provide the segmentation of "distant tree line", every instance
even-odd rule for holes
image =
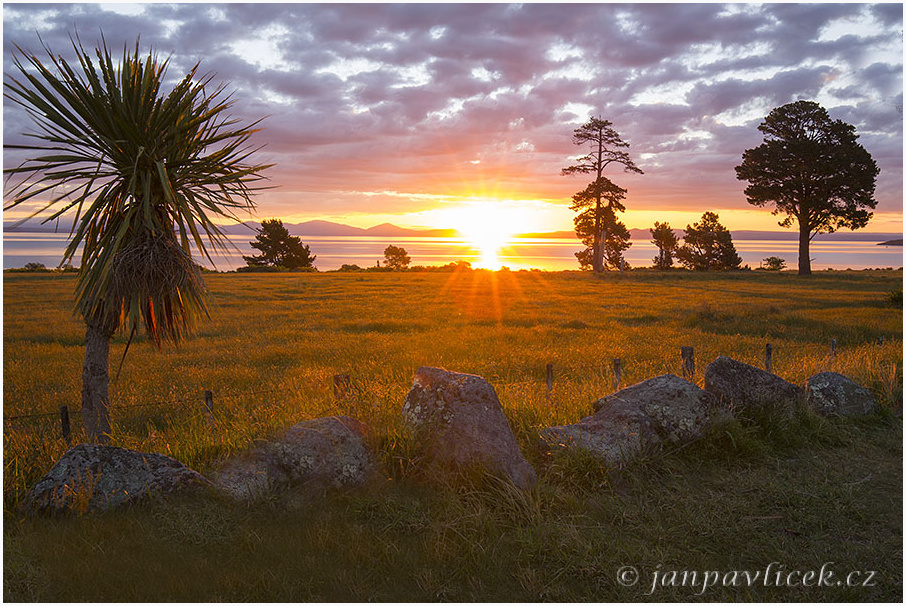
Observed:
[[[858,142],[854,127],[840,120],[832,120],[825,109],[815,102],[801,100],[773,109],[758,128],[764,135],[764,144],[743,153],[743,163],[735,168],[737,179],[750,182],[744,192],[749,203],[756,206],[773,206],[773,213],[784,216],[779,226],[799,228],[799,275],[810,275],[809,245],[814,236],[846,228],[855,230],[866,226],[877,203],[873,198],[879,169],[870,155]],[[579,212],[574,219],[576,235],[587,248],[575,253],[581,267],[599,273],[608,268],[624,269],[628,266],[622,253],[631,246],[629,232],[616,214],[623,211],[627,190],[618,186],[602,174],[609,164],[621,164],[626,172],[642,173],[624,149],[629,146],[612,127],[612,123],[597,116],[574,131],[573,142],[589,151],[574,164],[561,170],[561,175],[592,174],[595,178],[585,189],[572,196],[571,210]],[[720,224],[716,213],[706,212],[699,223],[687,227],[681,246],[667,223],[656,222],[651,231],[652,241],[659,249],[654,261],[654,268],[669,270],[675,257],[685,268],[700,270],[737,269],[741,263],[728,230]],[[782,270],[786,260],[769,256],[763,262],[762,269]]]
[[[317,257],[311,253],[310,247],[302,243],[301,238],[290,234],[280,219],[264,220],[257,230],[256,239],[249,244],[262,254],[251,256],[242,256],[248,266],[236,270],[240,272],[269,272],[293,270],[316,271],[313,264]],[[399,271],[408,269],[412,259],[404,248],[389,244],[385,249],[383,262],[379,259],[373,267],[363,268],[354,264],[343,264],[339,271]],[[441,267],[459,268],[472,267],[467,261],[459,261]]]
[[[650,229],[652,238],[651,242],[658,247],[658,254],[653,260],[655,268],[663,270],[671,269],[675,257],[686,269],[706,271],[711,270],[719,270],[740,269],[741,260],[736,251],[730,232],[719,221],[719,216],[712,212],[704,212],[700,222],[686,227],[682,246],[669,224],[656,222],[654,227]]]

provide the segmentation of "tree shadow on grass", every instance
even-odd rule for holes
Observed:
[[[831,339],[836,339],[839,345],[848,344],[858,344],[892,338],[898,336],[880,328],[863,324],[852,324],[841,326],[839,322],[819,320],[794,313],[783,313],[776,309],[756,310],[751,314],[736,314],[723,312],[704,305],[693,310],[684,321],[685,326],[716,335],[737,335],[770,338],[806,343],[827,342]]]

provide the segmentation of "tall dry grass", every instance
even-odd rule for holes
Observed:
[[[392,444],[406,450],[399,412],[416,367],[427,365],[483,375],[494,385],[523,446],[531,449],[539,427],[573,422],[589,413],[589,403],[613,390],[612,359],[622,359],[622,387],[667,372],[681,374],[680,346],[694,345],[699,384],[707,362],[722,354],[761,367],[766,343],[773,344],[773,372],[798,385],[820,370],[836,370],[871,388],[886,406],[899,407],[902,400],[902,310],[886,306],[885,294],[903,283],[901,271],[829,272],[804,280],[788,274],[742,272],[733,274],[635,273],[598,277],[577,273],[463,271],[455,273],[351,273],[206,276],[213,303],[211,321],[179,348],[159,350],[142,337],[132,347],[111,389],[115,444],[170,455],[204,471],[222,457],[299,420],[324,415],[347,413],[369,423],[386,442],[388,462],[396,466]],[[51,417],[9,420],[4,430],[5,506],[9,509],[65,449],[56,415],[62,405],[78,409],[84,326],[71,312],[73,275],[7,274],[4,280],[4,416],[47,414]],[[353,389],[343,402],[333,398],[333,375],[349,372]],[[111,349],[111,374],[116,374],[126,341],[120,334]],[[214,391],[216,417],[209,421],[202,406],[204,390]],[[554,390],[548,395],[544,381],[546,364],[554,364]],[[74,440],[83,439],[76,414]],[[830,339],[837,339],[837,355],[830,355]]]

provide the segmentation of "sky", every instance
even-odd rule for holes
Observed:
[[[608,168],[607,177],[628,190],[623,221],[629,228],[647,228],[663,220],[679,230],[713,210],[728,228],[782,231],[771,211],[749,205],[734,171],[744,151],[764,141],[757,127],[773,108],[801,99],[817,101],[835,118],[852,124],[881,170],[877,183],[875,216],[865,231],[900,232],[903,225],[903,4],[323,4],[73,4],[3,4],[4,73],[11,74],[14,45],[39,52],[39,36],[55,53],[71,57],[70,36],[77,33],[86,48],[96,45],[102,32],[111,48],[140,44],[170,58],[169,76],[176,80],[198,61],[235,95],[231,114],[249,123],[267,115],[255,142],[264,146],[255,160],[276,165],[266,173],[274,189],[258,195],[256,220],[278,217],[289,223],[318,219],[365,227],[387,222],[406,227],[456,228],[468,223],[507,224],[512,231],[572,230],[571,196],[591,180],[585,175],[561,176],[560,171],[586,152],[572,143],[573,130],[594,115],[611,121],[643,175]],[[24,113],[4,99],[3,142],[14,143],[32,127]],[[5,168],[22,159],[4,152]]]

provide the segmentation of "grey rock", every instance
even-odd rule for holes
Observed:
[[[178,461],[164,455],[140,452],[106,445],[82,444],[69,449],[53,467],[27,494],[22,504],[23,511],[27,513],[74,511],[81,513],[101,512],[153,497],[198,490],[210,484],[207,479]]]
[[[808,404],[820,414],[827,416],[833,415],[846,416],[864,415],[877,410],[878,404],[874,395],[867,389],[841,374],[832,372],[822,372],[811,377],[807,380],[805,388]]]
[[[234,499],[248,502],[268,498],[292,486],[300,486],[319,491],[328,488],[351,488],[365,484],[377,470],[376,460],[367,443],[368,428],[357,420],[343,416],[333,416],[304,421],[295,424],[275,440],[261,442],[249,451],[224,462],[213,477],[215,485]]]
[[[759,410],[772,409],[791,416],[798,404],[804,400],[803,390],[773,374],[758,368],[721,355],[706,367],[704,381],[704,389],[714,394],[735,413],[746,409]]]
[[[493,387],[480,376],[453,372],[438,368],[422,367],[415,372],[413,386],[407,396],[403,408],[404,419],[416,429],[418,438],[425,450],[427,464],[436,468],[478,465],[486,468],[492,473],[503,475],[521,489],[530,489],[538,479],[535,471],[521,453],[512,430]]]
[[[549,450],[572,449],[585,450],[613,466],[618,466],[657,446],[661,442],[651,419],[637,408],[626,406],[613,406],[601,409],[596,413],[573,424],[547,428],[541,431],[540,438],[543,447]]]
[[[618,466],[645,451],[664,443],[677,445],[700,438],[717,421],[727,416],[716,398],[688,381],[671,374],[667,374],[647,380],[604,397],[594,403],[595,413],[574,424],[547,428],[541,432],[541,441],[549,449],[576,448],[587,450],[611,465]]]

